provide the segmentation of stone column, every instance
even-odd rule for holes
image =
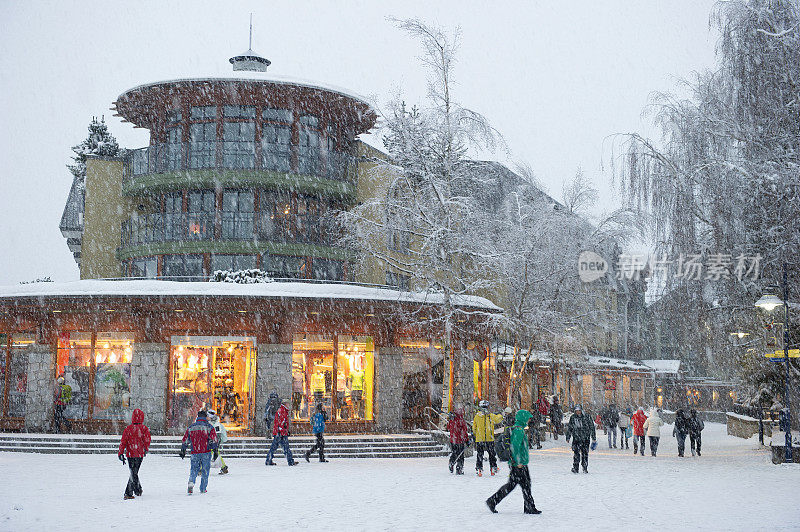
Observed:
[[[24,426],[26,432],[43,432],[49,429],[53,415],[54,401],[54,374],[55,354],[52,347],[48,345],[33,344],[28,350],[27,385],[27,390],[25,404],[26,409]]]
[[[131,367],[130,411],[138,408],[145,412],[145,423],[153,434],[164,434],[166,426],[166,398],[168,383],[168,365],[169,359],[168,344],[160,343],[140,343],[134,342],[133,347]],[[127,416],[130,420],[130,412]]]
[[[376,425],[379,430],[387,432],[398,432],[402,430],[402,394],[403,384],[402,361],[402,347],[378,347],[375,352],[377,380],[376,401]]]
[[[255,435],[264,434],[265,430],[263,415],[266,404],[270,393],[275,390],[281,398],[290,398],[292,382],[292,344],[262,344],[258,346],[256,376]]]

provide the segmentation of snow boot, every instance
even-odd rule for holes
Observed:
[[[585,466],[583,469],[584,474],[585,473],[588,474],[588,470]]]
[[[193,492],[193,488],[194,486],[191,482],[188,486],[187,493],[188,495],[192,495]]]
[[[477,476],[482,477],[482,470],[479,469],[477,470],[476,471]]]
[[[492,467],[490,471],[491,475],[494,476],[499,471],[498,467]]]
[[[307,463],[308,461],[310,464],[310,454],[307,450],[304,456]]]
[[[576,468],[572,468],[571,471],[572,473],[577,474],[579,473],[579,470]]]
[[[318,461],[321,463],[326,463],[330,461],[324,458],[322,458]]]
[[[490,500],[492,499],[488,499],[485,501],[487,506],[492,513],[498,513],[496,509],[495,504]]]
[[[274,466],[277,465],[273,462],[265,462],[265,465],[268,466]]]
[[[449,470],[451,474],[454,472],[454,463],[449,463]]]
[[[701,454],[699,450],[697,452],[697,456],[701,456]]]
[[[528,509],[524,510],[524,513],[527,514],[532,514],[537,515],[542,513],[542,512],[534,507],[532,509]]]
[[[456,475],[464,475],[464,474],[463,470],[457,470],[456,473]]]
[[[124,496],[124,500],[134,499],[136,498],[132,495],[129,495],[125,494]]]
[[[219,474],[222,475],[226,474],[228,473],[228,469],[227,465],[222,467]]]

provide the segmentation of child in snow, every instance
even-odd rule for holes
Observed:
[[[489,412],[489,402],[482,399],[479,403],[479,409],[473,420],[473,429],[476,445],[476,471],[478,476],[482,476],[483,456],[485,450],[488,454],[491,475],[493,475],[498,471],[494,441],[494,437],[495,425],[503,422],[503,416]]]
[[[185,458],[187,446],[191,445],[191,462],[187,493],[191,496],[197,475],[201,474],[200,493],[206,493],[211,462],[217,458],[217,438],[215,429],[207,420],[207,414],[205,410],[200,410],[195,421],[188,428],[183,436],[181,450],[178,456]]]
[[[134,496],[142,496],[142,488],[139,479],[138,473],[144,457],[148,451],[151,440],[151,435],[147,426],[143,424],[144,418],[144,412],[139,409],[135,409],[132,414],[132,423],[126,427],[122,435],[118,451],[118,458],[124,465],[126,462],[126,455],[130,474],[124,495],[124,499],[134,499]]]
[[[290,449],[288,440],[289,430],[289,410],[286,406],[290,400],[287,398],[283,398],[276,414],[272,430],[273,440],[265,461],[265,465],[271,466],[276,465],[273,461],[273,454],[281,444],[289,466],[294,466],[299,463],[294,461],[292,453]]]
[[[468,432],[468,426],[464,418],[464,412],[462,407],[457,407],[453,413],[451,418],[448,422],[447,427],[449,434],[451,450],[451,454],[449,460],[449,469],[452,474],[454,470],[454,464],[456,467],[456,474],[463,475],[464,454],[469,437]]]
[[[316,437],[316,442],[305,454],[305,460],[310,463],[310,455],[316,450],[318,450],[320,462],[328,462],[324,456],[324,447],[325,443],[324,438],[325,423],[328,419],[327,413],[325,411],[322,403],[317,403],[316,408],[316,412],[312,418],[312,432]]]
[[[227,431],[224,425],[222,425],[215,410],[208,410],[208,421],[214,428],[217,434],[218,443],[217,448],[217,453],[219,457],[221,470],[219,474],[226,474],[229,472],[222,456],[222,452],[223,444],[227,442]]]
[[[634,455],[636,455],[639,450],[638,448],[640,443],[640,455],[644,457],[645,445],[645,433],[644,424],[647,419],[645,412],[640,406],[630,419],[633,426],[634,448]]]
[[[659,417],[660,409],[658,410],[654,410],[651,415],[644,423],[643,428],[646,432],[650,443],[651,455],[655,457],[657,453],[657,450],[660,438],[660,427],[664,425],[663,420]]]
[[[511,436],[511,455],[509,461],[510,472],[508,482],[485,502],[492,513],[497,513],[496,506],[519,484],[523,492],[524,508],[524,514],[538,514],[542,513],[536,507],[531,492],[531,480],[528,466],[529,458],[528,443],[525,430],[531,416],[529,411],[521,409],[516,412],[514,427]]]

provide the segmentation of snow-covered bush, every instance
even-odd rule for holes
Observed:
[[[210,280],[213,282],[222,282],[244,284],[252,284],[273,282],[273,279],[265,272],[259,269],[248,269],[235,271],[227,270],[216,270],[213,274]]]

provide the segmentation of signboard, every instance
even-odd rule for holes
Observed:
[[[613,391],[616,390],[616,382],[615,380],[610,378],[606,378],[605,381],[604,386],[604,390],[609,390]]]
[[[782,349],[767,353],[764,355],[768,358],[772,358],[781,359],[785,358],[785,353],[783,349]],[[788,352],[789,358],[800,358],[800,349],[789,349]]]

